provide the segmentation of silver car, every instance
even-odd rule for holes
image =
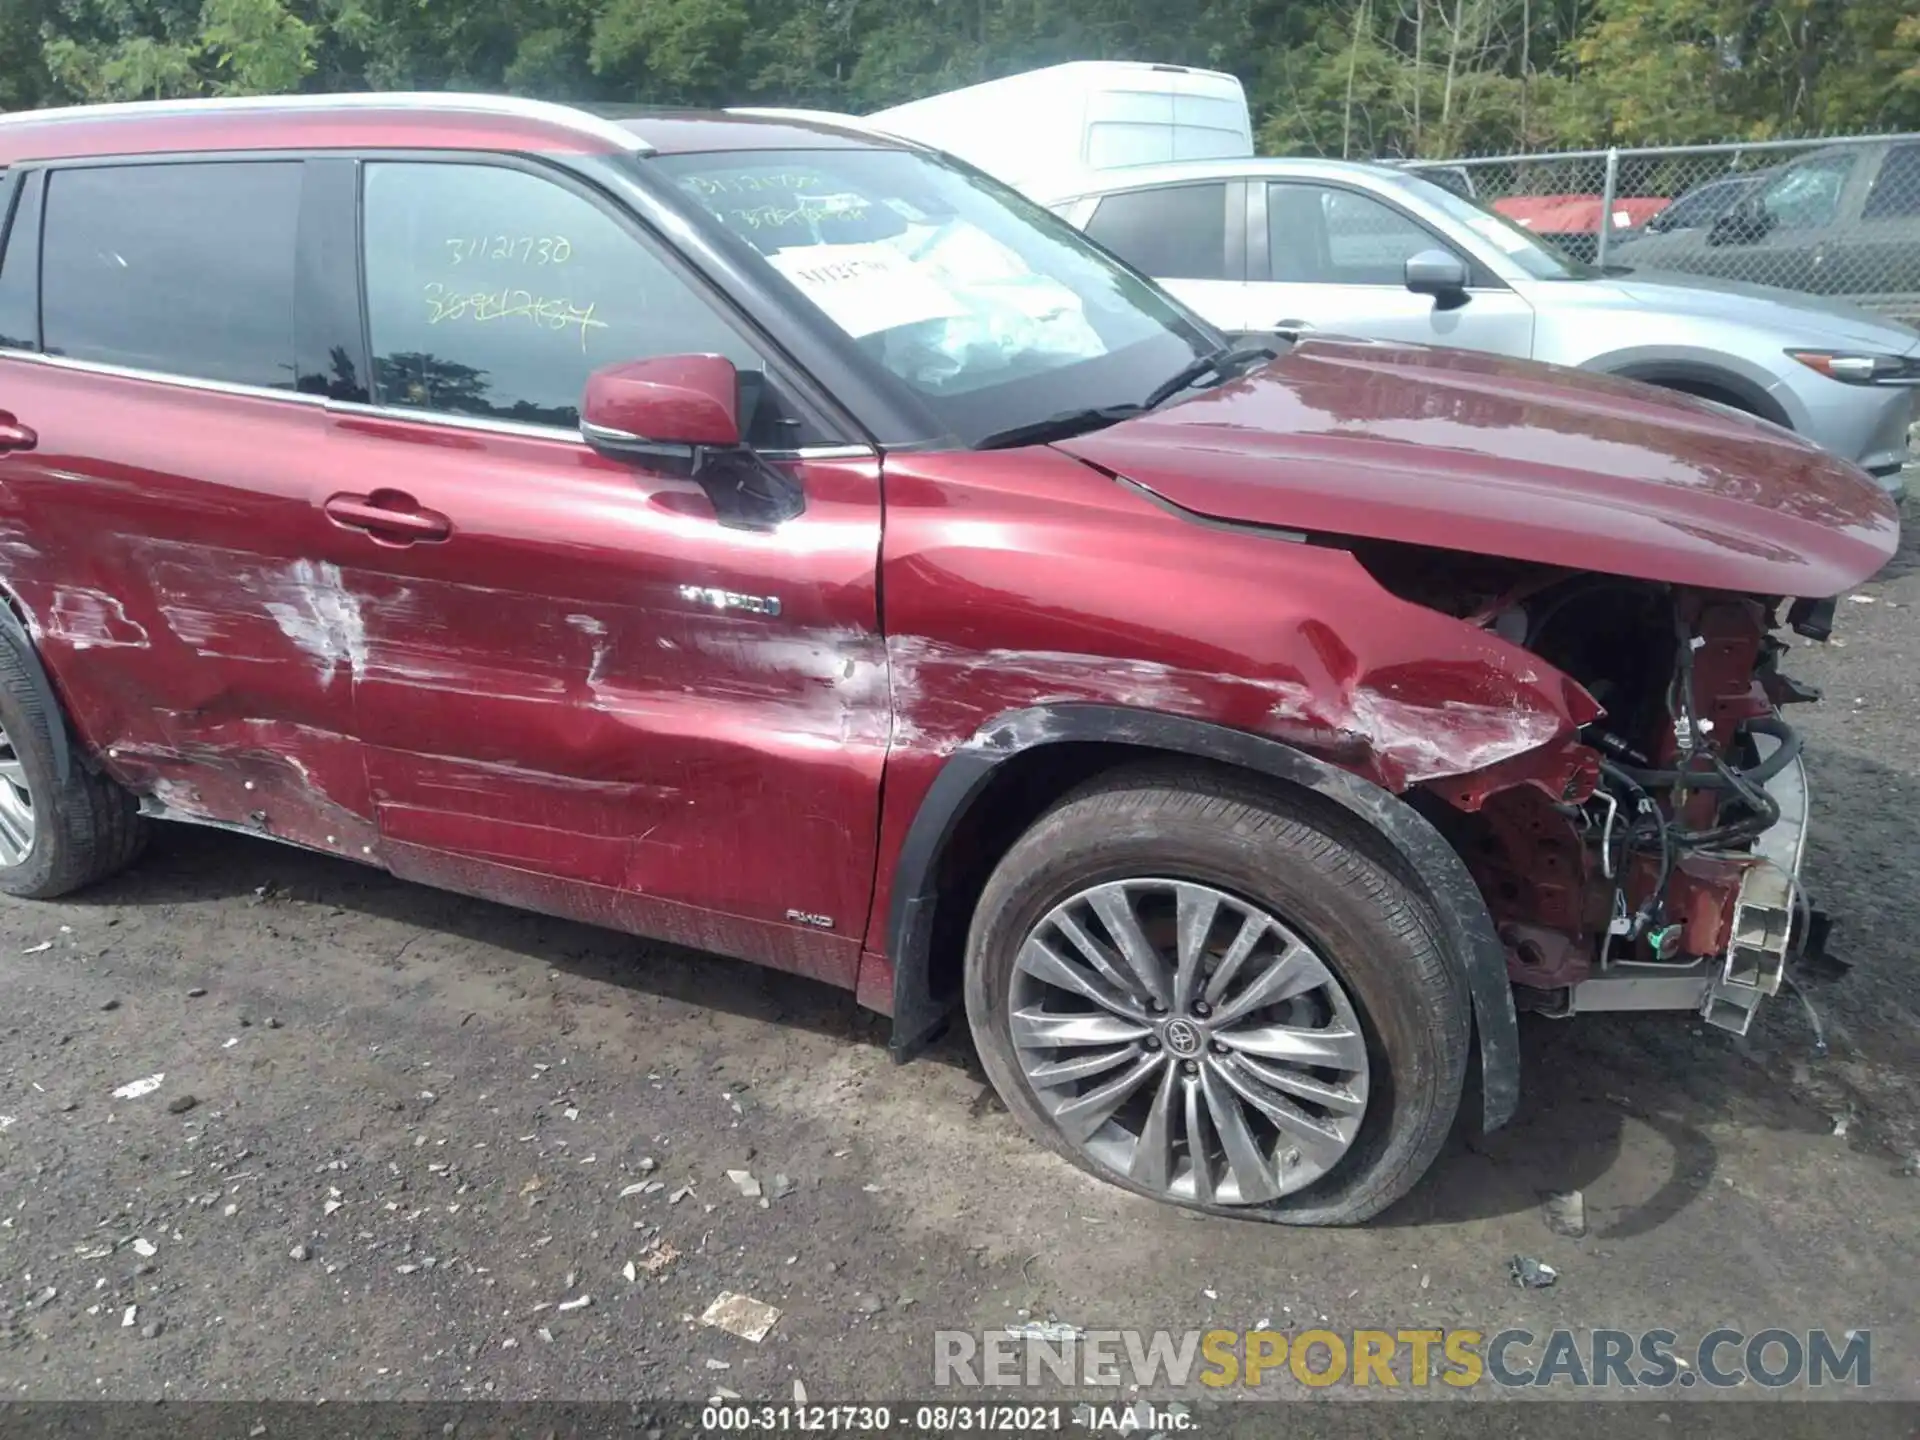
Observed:
[[[1382,166],[1306,159],[1232,159],[1134,167],[1061,183],[1036,197],[1230,333],[1255,336],[1313,331],[1471,348],[1626,376],[1723,403],[1790,428],[1863,467],[1897,497],[1904,496],[1910,427],[1920,418],[1920,331],[1852,307],[1783,290],[1677,274],[1595,268],[1564,257],[1519,226],[1448,189],[1410,173]]]

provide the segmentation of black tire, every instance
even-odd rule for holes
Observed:
[[[0,866],[0,893],[28,899],[48,899],[63,895],[121,870],[140,854],[147,833],[134,796],[106,776],[91,769],[78,750],[70,747],[66,780],[57,777],[53,726],[64,726],[64,717],[48,708],[35,675],[36,659],[22,651],[22,640],[8,627],[0,629],[0,725],[17,758],[29,793],[34,821],[32,840],[25,856],[18,863]]]
[[[1361,824],[1330,816],[1258,777],[1204,767],[1154,765],[1112,774],[1065,798],[1010,847],[981,893],[969,934],[964,992],[971,1029],[986,1072],[1014,1116],[1034,1137],[1091,1174],[1156,1199],[1217,1213],[1302,1225],[1349,1225],[1367,1220],[1412,1189],[1439,1153],[1457,1113],[1471,1048],[1471,1003],[1463,967],[1450,958],[1428,901],[1396,874],[1380,840]],[[1013,1042],[1008,1005],[1016,958],[1028,933],[1055,906],[1089,885],[1143,876],[1189,881],[1231,892],[1280,919],[1315,948],[1353,1003],[1366,1041],[1371,1091],[1361,1126],[1346,1154],[1318,1181],[1264,1205],[1200,1205],[1139,1186],[1117,1171],[1091,1162],[1058,1133],[1028,1084]]]

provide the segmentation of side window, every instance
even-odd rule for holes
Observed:
[[[1447,248],[1426,228],[1385,202],[1343,188],[1284,182],[1268,186],[1268,220],[1271,275],[1277,281],[1363,285],[1403,286],[1406,260],[1421,252]]]
[[[1086,227],[1086,234],[1146,275],[1163,279],[1217,280],[1226,278],[1226,186],[1224,182],[1169,187],[1110,195],[1101,201]]]
[[[49,175],[45,204],[41,300],[44,345],[47,353],[175,375],[267,387],[291,388],[294,380],[293,305],[296,238],[301,182],[299,162],[163,163],[159,164],[77,168]]]
[[[0,179],[0,274],[0,349],[35,349],[38,343],[37,288],[38,239],[41,221],[41,176],[30,174],[10,184]]]
[[[1863,209],[1863,219],[1870,220],[1920,216],[1920,145],[1906,144],[1892,147],[1885,156]]]
[[[742,372],[743,430],[762,448],[790,448],[813,441],[766,388],[763,362],[705,300],[627,229],[589,200],[537,175],[490,165],[394,161],[366,165],[363,203],[368,311],[375,403],[572,429],[586,380],[596,368],[621,361],[685,353],[719,353],[733,360]]]
[[[1780,230],[1813,228],[1831,224],[1837,217],[1842,193],[1855,162],[1853,154],[1841,152],[1812,156],[1787,168],[1764,190],[1760,203]]]

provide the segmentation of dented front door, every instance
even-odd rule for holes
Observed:
[[[851,982],[869,894],[888,709],[876,603],[880,516],[877,459],[793,460],[807,496],[804,513],[765,531],[724,528],[698,482],[595,453],[578,438],[578,403],[587,378],[598,367],[655,355],[721,353],[739,367],[742,434],[764,452],[796,452],[825,437],[720,304],[600,194],[534,162],[453,163],[395,156],[363,165],[361,245],[373,395],[363,414],[335,411],[329,443],[352,482],[335,522],[364,530],[350,574],[369,627],[356,696],[386,860],[401,874]]]
[[[871,458],[799,464],[807,512],[765,534],[721,528],[698,485],[602,458],[574,441],[448,430],[390,418],[340,418],[333,443],[360,456],[354,465],[451,520],[445,540],[401,546],[370,541],[347,575],[368,625],[358,701],[387,862],[398,874],[851,982],[872,879],[879,779],[888,733],[886,676],[876,614],[879,479]]]

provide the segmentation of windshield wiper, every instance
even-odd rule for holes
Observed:
[[[975,443],[975,449],[1015,448],[1019,446],[1052,442],[1101,428],[1140,413],[1144,407],[1131,403],[1123,403],[1112,406],[1065,411],[1046,418],[991,433]]]
[[[1050,443],[1110,425],[1153,409],[1212,373],[1227,374],[1252,361],[1274,358],[1278,352],[1262,347],[1235,349],[1226,346],[1205,356],[1199,357],[1150,393],[1143,403],[1126,402],[1104,407],[1091,407],[1061,412],[1043,419],[991,433],[974,444],[976,449],[1012,448],[1030,444]]]
[[[1150,392],[1139,408],[1150,411],[1212,373],[1225,375],[1237,368],[1261,359],[1274,359],[1278,352],[1266,347],[1222,348],[1197,358]]]

